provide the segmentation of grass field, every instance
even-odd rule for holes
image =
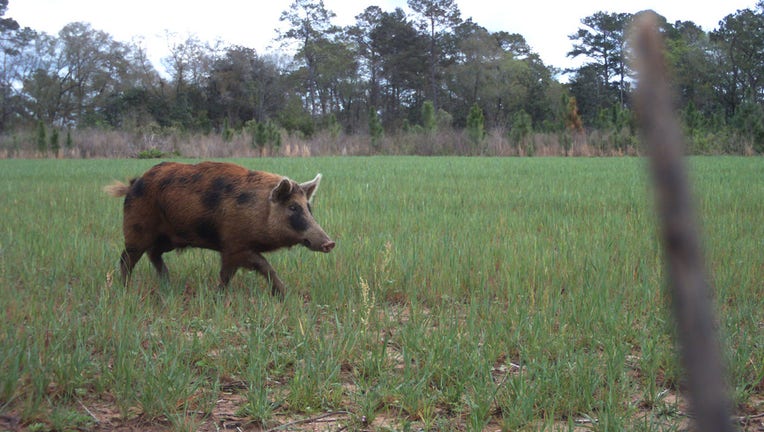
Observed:
[[[129,287],[122,287],[115,272],[122,247],[121,202],[100,191],[105,184],[139,175],[156,160],[0,160],[0,430],[256,430],[272,428],[318,430],[627,430],[654,431],[677,430],[687,426],[687,412],[673,338],[649,183],[643,158],[471,158],[361,157],[357,158],[235,159],[247,167],[281,173],[301,181],[325,174],[313,205],[316,219],[338,244],[327,256],[298,247],[268,255],[289,290],[283,303],[271,297],[261,276],[240,270],[227,289],[217,290],[218,254],[200,249],[165,255],[171,282],[162,285],[145,257],[139,264]],[[757,426],[764,405],[764,158],[710,157],[689,160],[720,323],[736,415]]]

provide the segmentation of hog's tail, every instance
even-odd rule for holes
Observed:
[[[109,195],[113,197],[118,197],[125,196],[129,189],[129,185],[126,184],[119,181],[115,181],[111,184],[103,187],[103,191]]]

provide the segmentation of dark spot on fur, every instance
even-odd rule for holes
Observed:
[[[224,177],[217,177],[212,183],[212,189],[219,191],[223,193],[229,194],[233,192],[234,188],[233,184]]]
[[[190,181],[192,183],[196,183],[200,181],[203,177],[203,174],[201,173],[196,173],[191,176]]]
[[[207,209],[212,210],[216,209],[220,204],[221,201],[224,196],[233,192],[234,188],[233,184],[223,177],[216,177],[213,181],[210,188],[206,191],[204,193],[202,197],[202,202]]]
[[[174,176],[171,174],[164,178],[159,182],[159,186],[160,192],[164,190],[174,182]]]
[[[143,180],[143,178],[137,178],[131,185],[130,191],[129,193],[134,197],[140,197],[144,195],[145,191],[145,184]]]
[[[213,210],[217,208],[220,204],[221,196],[220,192],[213,189],[205,191],[202,197],[202,202],[205,207],[209,210]]]
[[[202,202],[205,207],[209,210],[213,210],[217,209],[220,203],[220,194],[212,191],[208,191],[203,195]]]
[[[247,192],[243,192],[239,194],[238,194],[236,198],[236,202],[240,205],[244,205],[253,201],[254,201],[255,196],[251,193]]]
[[[125,197],[123,207],[123,211],[127,211],[131,208],[132,204],[132,196],[129,194],[128,193]]]
[[[140,234],[142,233],[144,229],[143,225],[139,223],[136,223],[131,226],[132,231],[136,233],[136,234]]]
[[[211,247],[215,249],[219,249],[220,245],[220,238],[217,227],[214,221],[210,219],[201,219],[197,224],[195,230],[197,236]]]
[[[305,231],[308,227],[308,222],[304,214],[302,207],[296,206],[288,218],[290,226],[296,231],[301,232]]]
[[[307,207],[309,212],[311,215],[313,214],[312,209],[312,207],[310,203],[307,203]]]

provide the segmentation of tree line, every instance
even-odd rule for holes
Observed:
[[[56,35],[39,32],[5,16],[8,0],[0,0],[0,136],[26,130],[66,130],[92,128],[129,131],[156,130],[225,134],[249,130],[255,145],[277,145],[283,133],[309,138],[320,131],[369,136],[372,142],[386,134],[426,132],[441,128],[465,132],[468,141],[478,146],[488,131],[499,131],[518,146],[532,133],[551,133],[566,151],[579,137],[607,136],[606,145],[617,149],[635,145],[632,101],[634,72],[631,65],[628,30],[634,14],[597,12],[581,19],[580,29],[569,37],[569,57],[583,59],[581,67],[564,71],[545,64],[520,33],[490,32],[471,19],[463,19],[454,0],[408,0],[408,9],[386,11],[377,6],[366,7],[351,25],[341,27],[333,24],[334,13],[319,0],[295,0],[280,16],[283,26],[274,37],[282,45],[273,52],[259,53],[252,48],[205,42],[192,35],[170,47],[169,55],[161,61],[167,74],[159,73],[140,44],[122,42],[84,22],[69,23]],[[724,17],[715,30],[707,31],[690,21],[661,22],[683,122],[694,152],[764,152],[764,0],[760,0],[754,9],[739,10]]]

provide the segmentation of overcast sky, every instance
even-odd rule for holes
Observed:
[[[106,31],[116,40],[129,41],[141,38],[150,58],[157,63],[167,52],[167,30],[183,37],[193,34],[203,40],[221,40],[227,43],[255,48],[260,55],[268,52],[280,25],[279,16],[292,5],[292,0],[215,0],[202,2],[194,0],[10,0],[6,16],[17,20],[21,26],[55,35],[66,24],[77,21],[90,23],[94,29]],[[647,9],[654,10],[671,21],[692,21],[707,31],[716,29],[720,20],[740,9],[755,8],[756,0],[693,1],[679,0],[594,0],[558,1],[456,0],[463,19],[472,18],[474,22],[492,31],[504,31],[521,34],[547,65],[563,68],[577,65],[565,55],[573,47],[568,37],[582,27],[580,20],[599,11],[635,13]],[[335,24],[343,26],[353,24],[356,16],[368,6],[376,5],[389,12],[399,6],[408,12],[405,0],[324,0],[325,7],[336,14]]]

